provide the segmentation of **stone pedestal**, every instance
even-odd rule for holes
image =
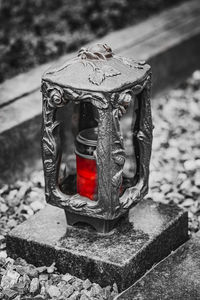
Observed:
[[[104,235],[82,229],[78,229],[67,225],[64,210],[47,205],[46,208],[39,212],[28,220],[11,231],[7,239],[7,244],[8,254],[13,257],[19,256],[36,265],[49,265],[55,261],[57,267],[60,272],[64,273],[68,272],[83,279],[88,278],[94,282],[98,282],[100,285],[105,286],[116,282],[120,291],[124,290],[131,285],[156,263],[158,262],[187,240],[188,236],[187,214],[174,205],[165,205],[156,203],[151,200],[147,199],[142,201],[132,209],[130,210],[128,219],[124,219],[119,222],[118,227],[108,234]]]

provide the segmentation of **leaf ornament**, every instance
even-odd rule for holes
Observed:
[[[78,209],[81,208],[86,205],[86,201],[80,200],[81,199],[76,199],[76,201],[73,201],[71,204],[73,207],[74,208]]]
[[[104,109],[108,107],[108,102],[106,100],[99,97],[93,97],[91,101],[93,105],[97,107],[97,108]]]
[[[123,63],[131,68],[133,66],[134,62],[134,60],[132,59],[119,56],[115,56],[115,58],[121,61],[123,62],[121,63]]]
[[[105,75],[105,77],[110,77],[114,76],[122,74],[121,73],[121,72],[115,69],[115,68],[108,65],[104,65],[102,68],[103,71]]]
[[[116,76],[121,74],[121,72],[115,69],[115,68],[108,65],[103,65],[101,69],[99,68],[95,68],[91,74],[89,76],[89,81],[94,84],[99,85],[108,77],[111,77]]]
[[[89,76],[89,81],[94,84],[96,85],[100,85],[105,79],[105,73],[101,70],[98,68],[96,68]]]

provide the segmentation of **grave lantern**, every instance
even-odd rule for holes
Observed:
[[[115,55],[107,44],[98,44],[87,49],[83,48],[79,51],[77,57],[62,64],[49,69],[42,77],[43,109],[42,147],[45,182],[46,199],[48,203],[63,208],[69,225],[75,225],[79,223],[89,224],[99,232],[107,233],[111,231],[121,217],[126,216],[130,208],[145,196],[148,190],[148,180],[152,138],[152,127],[150,103],[151,74],[150,66],[141,61],[136,61]],[[74,173],[61,172],[61,164],[63,166],[64,148],[60,137],[58,111],[69,108],[71,102],[74,110],[66,114],[67,123],[76,121],[72,127],[74,136],[73,148],[71,144],[66,146],[73,149],[75,160]],[[122,127],[124,120],[126,125],[126,113],[132,120],[129,132],[131,145],[127,151],[126,140],[123,136]],[[126,172],[127,166],[132,165],[132,172]],[[125,126],[125,134],[129,131]]]

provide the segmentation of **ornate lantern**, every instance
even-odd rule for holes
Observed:
[[[126,215],[131,207],[144,197],[148,190],[148,180],[152,138],[152,125],[150,103],[151,73],[149,65],[115,55],[109,46],[98,44],[87,49],[83,48],[79,51],[78,56],[62,65],[51,68],[45,73],[42,79],[43,111],[42,148],[46,190],[46,199],[48,203],[63,208],[66,214],[68,224],[86,223],[94,227],[97,231],[106,233],[112,230],[119,218]],[[72,129],[74,136],[73,147],[70,141],[66,148],[72,148],[74,155],[70,156],[74,165],[73,172],[61,172],[65,154],[64,148],[59,130],[59,112],[62,108],[68,124],[73,122]],[[132,149],[127,155],[126,141],[123,137],[121,125],[126,118],[122,116],[127,113],[132,116],[132,123],[129,133]],[[132,171],[127,174],[126,169],[129,164],[133,166]],[[68,114],[67,107],[73,106]],[[124,133],[129,132],[125,125]]]

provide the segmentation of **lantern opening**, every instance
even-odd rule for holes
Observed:
[[[93,152],[96,151],[98,132],[98,113],[94,106],[88,102],[83,103],[71,103],[70,112],[65,112],[65,116],[70,114],[72,119],[70,123],[66,118],[63,118],[64,113],[58,113],[57,116],[63,123],[61,130],[61,147],[62,151],[61,156],[61,161],[59,173],[58,184],[61,191],[62,192],[67,195],[71,195],[78,194],[91,200],[97,200],[97,170],[96,159]],[[71,124],[70,133],[69,132],[69,123]]]

